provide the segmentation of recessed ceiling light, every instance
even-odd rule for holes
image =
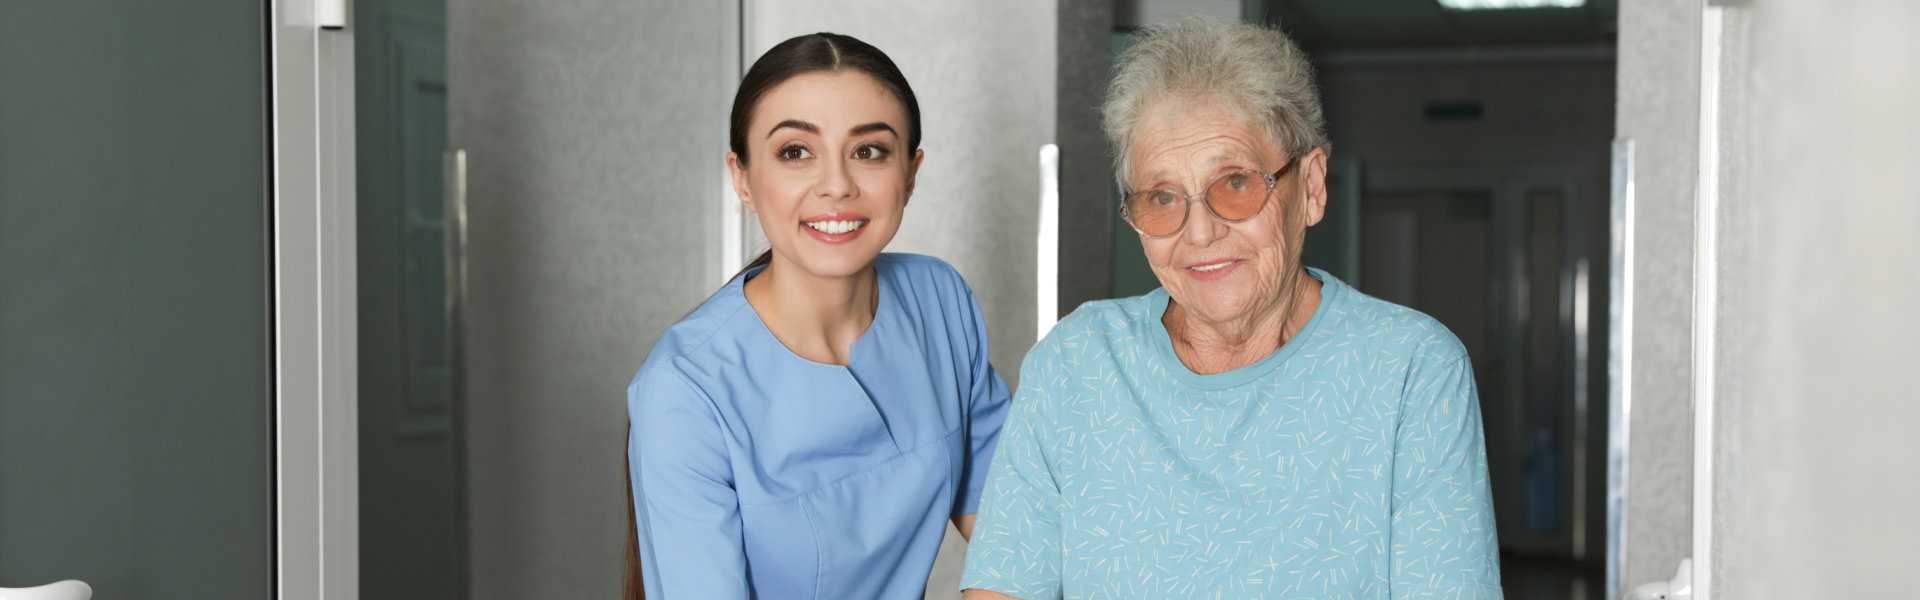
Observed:
[[[1482,10],[1505,9],[1551,8],[1576,8],[1584,5],[1587,0],[1437,0],[1442,7],[1453,10]]]

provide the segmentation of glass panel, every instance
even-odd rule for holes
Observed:
[[[273,576],[268,244],[268,172],[264,3],[205,0],[127,4],[49,0],[0,3],[0,174],[0,319],[0,587],[35,586],[69,578],[89,582],[98,598],[182,599],[271,597]]]
[[[444,0],[359,0],[355,5],[357,219],[360,404],[361,597],[366,599],[449,600],[460,597],[463,518],[454,427],[447,289],[446,205],[443,157],[448,147],[448,103],[445,7]]]

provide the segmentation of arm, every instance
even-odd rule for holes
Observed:
[[[1032,600],[1051,600],[1063,597],[1062,568],[1064,561],[1060,523],[1063,503],[1049,460],[1043,449],[1047,447],[1046,432],[1051,430],[1049,388],[1065,381],[1044,345],[1030,353],[1024,365],[1020,392],[1002,433],[982,500],[979,520],[970,543],[961,585],[969,599],[1004,597],[1008,593]]]
[[[737,497],[720,422],[708,399],[677,374],[663,369],[640,374],[630,388],[628,404],[632,430],[628,446],[642,570],[647,598],[708,598],[745,600],[749,595]]]
[[[953,522],[962,535],[970,540],[977,510],[1011,400],[1011,395],[1004,381],[990,363],[988,340],[984,319],[977,302],[969,290],[965,297],[970,319],[968,340],[970,379],[966,427],[968,442],[968,451],[964,461],[960,478],[961,486],[952,512]]]
[[[1472,600],[1500,598],[1497,539],[1494,524],[1483,431],[1470,362],[1463,352],[1434,366],[1416,365],[1410,375],[1396,436],[1393,480],[1391,597],[1395,598],[1438,597]]]

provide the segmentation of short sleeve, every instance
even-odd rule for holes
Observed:
[[[1444,598],[1470,600],[1501,598],[1497,542],[1482,425],[1471,365],[1462,350],[1449,358],[1415,364],[1407,382],[1400,421],[1397,428],[1393,478],[1391,598]]]
[[[961,588],[990,590],[1031,600],[1062,598],[1062,498],[1046,452],[1046,432],[1051,430],[1050,397],[1064,380],[1051,353],[1037,348],[1022,365],[1022,381],[1001,437],[967,555]]]
[[[985,322],[977,301],[969,289],[964,302],[971,315],[969,342],[971,380],[967,422],[968,454],[962,466],[961,487],[957,495],[952,516],[975,514],[984,489],[1011,398],[1011,394],[1002,378],[989,362],[989,349]]]
[[[628,406],[632,427],[628,448],[645,593],[648,598],[749,599],[741,522],[724,435],[718,416],[706,397],[680,375],[666,368],[644,369],[629,388]]]

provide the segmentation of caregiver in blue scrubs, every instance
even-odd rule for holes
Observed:
[[[902,73],[881,51],[852,37],[822,33],[793,38],[766,52],[745,75],[733,105],[728,162],[741,203],[757,215],[772,249],[661,336],[629,388],[629,460],[639,564],[646,597],[654,599],[920,598],[949,519],[967,536],[1010,395],[988,360],[986,327],[973,293],[952,267],[932,257],[880,252],[898,230],[921,160],[919,107]]]

